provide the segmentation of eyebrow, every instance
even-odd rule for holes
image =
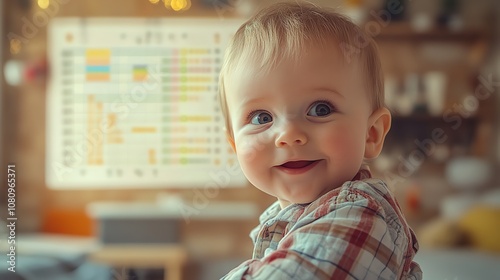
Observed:
[[[250,104],[263,102],[266,98],[264,97],[259,97],[257,98],[251,98],[245,99],[240,102],[240,109],[243,108],[247,107]]]
[[[258,103],[262,102],[266,100],[266,97],[259,97],[257,98],[251,98],[244,100],[243,100],[238,104],[240,105],[239,108],[240,110],[254,103]],[[337,95],[342,98],[345,98],[345,96],[340,93],[336,90],[329,87],[317,87],[312,89],[313,92],[326,92],[331,93],[335,95]]]
[[[340,93],[336,90],[328,87],[319,87],[317,88],[313,88],[313,91],[328,92],[332,93],[339,96],[339,97],[344,98],[346,97]]]

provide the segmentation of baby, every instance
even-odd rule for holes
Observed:
[[[244,174],[254,186],[278,199],[260,216],[260,225],[250,233],[254,243],[253,257],[228,273],[223,279],[422,279],[422,272],[413,259],[418,249],[418,244],[395,199],[383,181],[372,178],[365,162],[378,156],[391,125],[391,114],[384,106],[383,76],[375,43],[358,27],[342,15],[307,4],[280,3],[263,10],[241,26],[234,36],[227,51],[220,77],[220,102],[226,121],[227,138],[236,153]]]

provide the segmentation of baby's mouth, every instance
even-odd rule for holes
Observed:
[[[306,167],[318,161],[310,161],[302,160],[300,161],[290,161],[285,163],[279,166],[286,168],[293,169],[298,169]]]
[[[315,160],[311,161],[307,160],[301,160],[299,161],[290,161],[276,167],[283,172],[284,172],[291,175],[295,175],[302,174],[310,170],[316,166],[320,161],[321,160]]]

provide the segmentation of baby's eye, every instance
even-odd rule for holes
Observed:
[[[269,113],[265,112],[256,112],[258,113],[254,113],[251,119],[251,124],[259,125],[261,124],[265,124],[270,122],[273,120],[271,115]]]
[[[327,102],[322,101],[320,102],[314,103],[309,110],[307,114],[307,115],[321,117],[327,116],[331,114],[333,110],[333,106]]]

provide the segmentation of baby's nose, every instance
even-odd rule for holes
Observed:
[[[308,140],[307,136],[304,130],[297,124],[292,122],[289,122],[282,127],[282,131],[278,132],[278,136],[276,138],[275,143],[276,147],[294,146],[296,145],[300,146],[306,144]]]

